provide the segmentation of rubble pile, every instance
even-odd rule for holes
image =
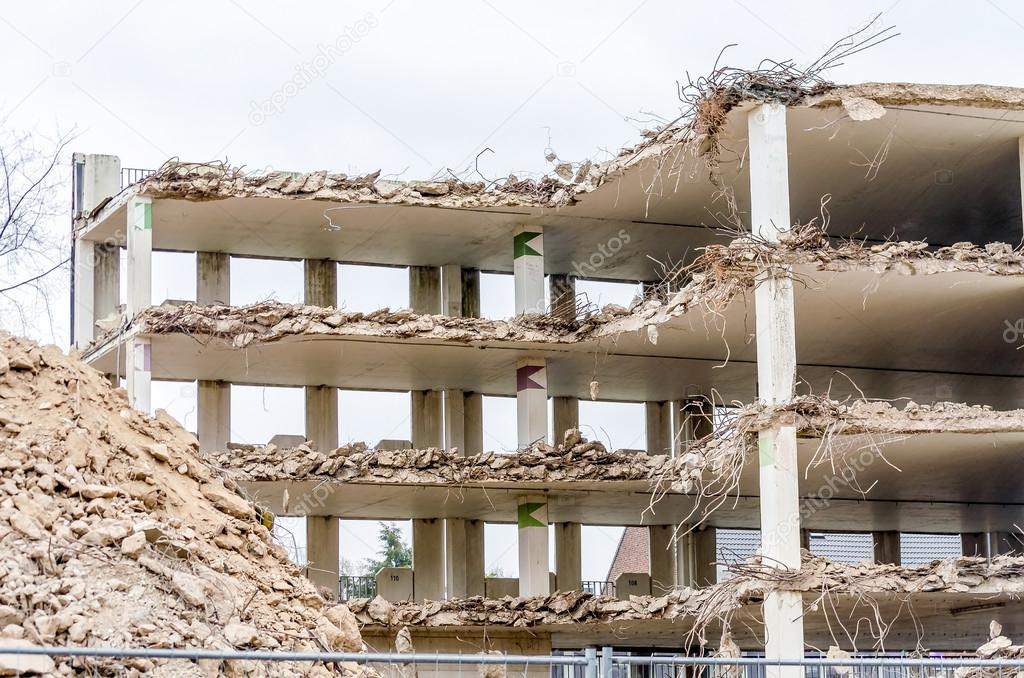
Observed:
[[[743,408],[738,414],[735,421],[736,427],[751,432],[766,430],[782,422],[796,427],[800,436],[810,436],[870,433],[881,434],[952,433],[992,433],[1024,431],[1024,410],[993,411],[989,406],[944,402],[932,404],[919,404],[909,400],[900,407],[886,401],[857,400],[841,402],[820,396],[798,396],[788,403],[769,407],[754,405]]]
[[[362,625],[390,627],[486,626],[495,624],[517,627],[529,627],[559,624],[602,624],[641,620],[673,620],[689,618],[693,623],[706,626],[714,620],[722,621],[745,605],[759,606],[767,594],[774,591],[797,591],[810,594],[847,595],[866,599],[893,594],[908,602],[912,596],[936,592],[983,594],[1017,599],[1024,590],[1024,558],[1002,556],[992,559],[961,557],[914,567],[868,563],[845,564],[832,562],[804,551],[801,569],[796,572],[763,564],[759,557],[728,566],[734,576],[720,583],[699,589],[679,588],[660,596],[630,596],[628,601],[576,591],[554,593],[548,596],[487,599],[477,596],[458,600],[391,603],[380,598],[349,600],[349,607]],[[805,597],[806,604],[815,608],[817,595]]]
[[[703,462],[696,454],[673,458],[666,455],[651,455],[641,452],[607,451],[600,442],[585,440],[578,430],[569,430],[560,446],[552,446],[539,442],[526,449],[508,454],[490,452],[462,457],[457,449],[447,450],[434,448],[395,451],[371,449],[362,443],[349,444],[328,452],[316,451],[305,445],[283,450],[272,444],[263,446],[229,444],[229,450],[208,453],[208,462],[246,481],[309,480],[402,484],[415,483],[451,485],[512,482],[607,481],[647,481],[679,491],[701,473]]]
[[[353,617],[345,606],[328,604],[291,563],[263,523],[269,519],[239,493],[233,480],[220,477],[197,457],[198,441],[162,411],[152,418],[130,408],[122,390],[115,390],[102,375],[52,346],[40,347],[26,340],[0,333],[0,532],[0,640],[5,644],[180,648],[326,650],[362,651],[363,644]],[[174,670],[173,675],[335,675],[323,665],[257,665],[246,662],[170,662],[136,659],[57,658],[39,657],[46,670],[65,675],[85,671],[107,675],[139,675]],[[0,657],[0,673],[9,668],[4,662],[26,658]],[[348,674],[361,674],[364,670],[355,665],[343,667]]]
[[[257,197],[316,200],[349,203],[451,207],[560,206],[571,203],[577,186],[590,180],[592,163],[584,163],[570,172],[561,171],[537,180],[511,176],[496,182],[466,182],[453,177],[420,181],[401,181],[382,179],[380,170],[356,177],[324,170],[309,173],[274,171],[265,174],[249,173],[221,162],[197,163],[171,160],[135,186],[138,194],[156,198],[175,198],[193,200],[212,200],[236,197]]]

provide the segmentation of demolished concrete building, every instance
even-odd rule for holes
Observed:
[[[85,360],[104,373],[123,377],[134,406],[147,411],[154,378],[198,382],[198,440],[205,454],[273,513],[306,516],[312,579],[323,588],[338,590],[339,518],[412,519],[414,564],[411,572],[382,571],[375,598],[351,603],[369,643],[385,650],[406,626],[420,650],[577,651],[603,642],[638,651],[714,651],[727,641],[774,658],[794,658],[816,650],[966,651],[988,642],[992,617],[1013,637],[1024,636],[1021,566],[1011,534],[1024,520],[1019,474],[1024,471],[1024,352],[1022,218],[1024,91],[1004,87],[885,84],[783,88],[751,78],[706,92],[693,117],[654,132],[606,163],[586,162],[539,182],[510,177],[494,186],[449,180],[402,182],[329,173],[249,175],[224,165],[173,162],[125,187],[114,156],[81,156],[75,232],[74,333]],[[305,386],[307,443],[292,447],[235,445],[229,440],[230,384]],[[338,446],[338,388],[411,392],[412,436],[405,449]],[[649,571],[623,574],[615,599],[585,593],[581,575],[580,524],[641,526],[649,530]],[[304,260],[305,303],[231,307],[228,275],[232,255]],[[409,266],[411,309],[356,313],[338,309],[337,263]],[[579,399],[645,402],[647,452],[609,451],[578,436]],[[153,250],[197,252],[195,303],[151,304],[151,259]],[[872,533],[878,565],[840,566],[801,556],[807,530]],[[516,396],[519,453],[500,457],[483,448],[481,396]],[[483,576],[483,522],[518,524],[519,578],[512,582]],[[964,557],[914,569],[900,565],[900,533],[961,534]],[[644,283],[644,297],[628,308],[580,309],[572,289],[577,276]],[[760,558],[717,582],[716,529],[760,528]],[[480,318],[480,271],[513,273],[517,316],[509,321]],[[127,247],[127,299],[120,309],[118,251]],[[549,573],[548,524],[555,525],[555,572]],[[557,439],[548,441],[548,399]]]

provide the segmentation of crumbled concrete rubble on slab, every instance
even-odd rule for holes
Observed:
[[[119,647],[180,647],[225,649],[362,650],[363,644],[349,609],[326,602],[277,546],[263,523],[270,518],[241,495],[232,479],[219,476],[197,457],[198,441],[161,410],[154,418],[131,409],[122,390],[115,390],[102,375],[52,346],[41,347],[29,341],[0,333],[0,561],[0,642],[33,645],[95,645]],[[169,662],[145,659],[44,658],[57,674],[138,675],[159,671],[177,671],[176,675],[337,675],[325,666],[225,662]],[[347,676],[366,675],[363,668],[353,665],[342,669]]]
[[[836,272],[869,270],[877,274],[932,275],[947,273],[972,273],[997,276],[1024,276],[1024,252],[1001,242],[980,246],[965,242],[933,250],[923,241],[896,241],[873,245],[848,240],[834,245],[817,224],[795,225],[777,244],[748,236],[738,238],[726,245],[709,245],[694,263],[673,271],[646,299],[637,298],[629,308],[610,303],[594,314],[574,320],[551,314],[526,314],[507,320],[417,314],[408,309],[382,309],[367,313],[270,301],[241,307],[170,304],[144,309],[134,320],[139,332],[157,334],[178,333],[228,340],[234,348],[270,343],[291,336],[327,336],[434,339],[447,342],[468,343],[494,341],[565,344],[616,337],[627,332],[645,332],[647,340],[657,343],[658,326],[694,310],[709,311],[712,326],[715,314],[739,296],[752,290],[763,273],[797,266],[797,278],[807,274],[807,269]],[[119,326],[98,337],[91,346],[98,346],[125,330]]]
[[[915,567],[867,563],[849,564],[834,563],[804,551],[801,570],[794,572],[763,565],[758,557],[730,567],[735,575],[724,582],[700,589],[680,588],[660,596],[631,596],[628,601],[576,591],[560,592],[544,597],[506,597],[499,599],[476,597],[444,601],[400,602],[392,603],[379,598],[350,600],[350,607],[360,624],[387,627],[415,626],[428,627],[501,625],[519,627],[567,624],[600,624],[644,620],[688,620],[699,625],[723,620],[744,605],[759,604],[768,593],[782,590],[868,597],[883,594],[896,594],[904,598],[932,593],[975,593],[988,599],[995,596],[1017,597],[1024,592],[1024,558],[1001,556],[989,563],[983,558],[954,558]],[[804,604],[813,604],[814,596],[806,596]]]
[[[325,453],[313,450],[306,445],[282,450],[273,445],[259,446],[230,444],[228,450],[208,454],[209,463],[234,475],[239,481],[324,480],[340,482],[444,484],[448,485],[520,482],[546,483],[568,481],[649,481],[672,491],[686,491],[701,473],[700,459],[693,457],[672,458],[665,455],[651,455],[641,452],[608,452],[601,443],[584,439],[578,430],[570,430],[558,447],[535,442],[530,448],[508,454],[486,453],[464,457],[455,450],[435,449],[390,451],[370,449],[363,443],[350,444]]]

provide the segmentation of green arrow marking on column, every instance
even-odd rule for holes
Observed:
[[[518,505],[518,528],[531,527],[546,527],[546,523],[535,517],[533,513],[540,509],[545,507],[546,503],[528,503]]]
[[[524,231],[514,236],[514,259],[523,256],[542,256],[540,252],[530,246],[529,242],[542,234],[538,232],[528,232]]]

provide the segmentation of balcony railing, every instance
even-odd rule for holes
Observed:
[[[344,601],[354,598],[373,598],[376,594],[377,588],[375,578],[371,576],[353,576],[343,575],[339,577],[339,600]]]
[[[126,168],[121,168],[121,188],[123,189],[144,179],[153,174],[156,171],[152,169],[132,168]]]
[[[581,587],[584,592],[597,595],[615,596],[615,583],[611,581],[591,580],[585,580],[581,582]]]

